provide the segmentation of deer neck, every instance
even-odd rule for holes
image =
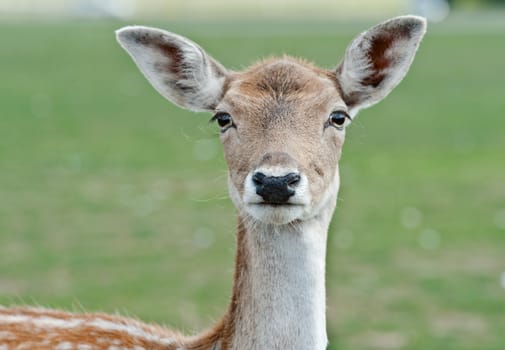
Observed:
[[[235,281],[231,305],[226,320],[230,340],[227,348],[234,350],[242,349],[312,349],[317,350],[326,348],[327,344],[325,309],[325,263],[327,231],[332,212],[291,225],[276,226],[255,222],[244,216],[239,216]]]

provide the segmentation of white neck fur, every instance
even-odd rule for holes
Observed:
[[[246,254],[245,267],[239,272],[236,283],[240,284],[240,292],[237,298],[237,307],[231,349],[235,350],[244,349],[257,350],[261,349],[320,350],[327,348],[325,285],[325,263],[327,231],[333,209],[324,212],[323,216],[291,225],[276,226],[253,222],[244,222],[243,242]]]

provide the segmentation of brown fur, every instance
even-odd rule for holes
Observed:
[[[260,164],[265,154],[272,152],[288,152],[296,161],[296,167],[305,172],[314,184],[312,195],[316,201],[334,175],[332,171],[325,171],[321,169],[333,169],[340,156],[340,148],[343,143],[343,135],[330,130],[324,133],[323,125],[336,104],[344,105],[339,93],[338,85],[333,74],[304,61],[287,56],[277,59],[269,59],[253,66],[245,72],[232,74],[221,104],[233,117],[238,131],[231,130],[222,136],[225,156],[229,166],[231,178],[237,189],[242,193],[244,180],[248,173]]]
[[[23,348],[27,349],[48,350],[55,349],[63,343],[72,344],[72,349],[77,349],[77,345],[88,346],[90,350],[108,349],[112,346],[132,348],[136,346],[146,349],[159,350],[175,350],[184,338],[179,334],[160,326],[143,323],[133,319],[99,313],[87,313],[77,314],[60,311],[37,308],[22,308],[0,308],[0,316],[12,316],[27,317],[31,320],[25,323],[5,322],[0,318],[0,345],[5,345],[9,349]],[[124,332],[120,330],[105,330],[88,324],[97,320],[108,322],[118,325],[136,327],[144,333],[157,337],[174,339],[174,344],[169,346]],[[35,327],[37,320],[49,320],[60,320],[69,322],[78,321],[82,323],[75,327]]]

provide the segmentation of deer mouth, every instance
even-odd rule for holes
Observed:
[[[303,204],[295,203],[285,203],[267,202],[261,202],[257,203],[248,203],[251,205],[256,205],[260,206],[276,208],[289,207],[303,206]]]
[[[306,213],[306,205],[295,203],[282,203],[260,202],[255,203],[247,203],[244,208],[246,213],[258,221],[269,224],[282,225],[287,224],[302,219]]]

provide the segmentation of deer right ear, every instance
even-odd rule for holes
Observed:
[[[139,26],[129,26],[116,31],[116,36],[119,43],[128,53],[146,78],[159,93],[172,102],[184,108],[197,111],[212,111],[223,96],[224,84],[227,74],[226,69],[208,55],[197,44],[179,35],[164,31],[159,29]]]
[[[389,94],[392,90],[403,79],[411,65],[420,42],[426,32],[426,19],[415,16],[401,16],[387,21],[376,26],[356,37],[347,48],[344,59],[337,69],[337,76],[342,92],[344,101],[348,106],[351,113],[355,115],[360,109],[368,107],[378,102]]]

